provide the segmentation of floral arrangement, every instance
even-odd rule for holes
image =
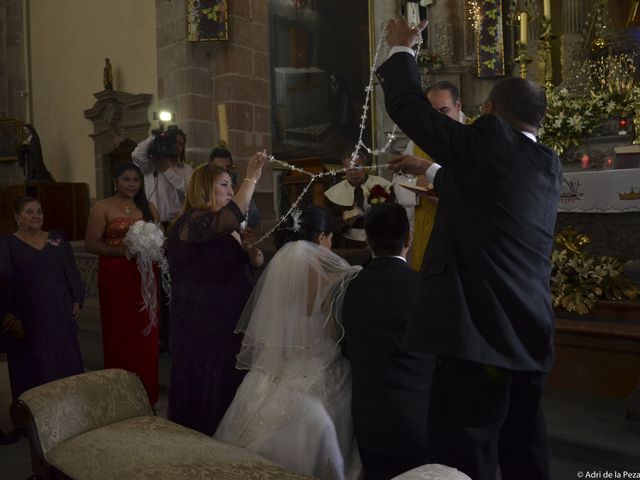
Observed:
[[[140,220],[133,224],[129,229],[124,239],[124,243],[126,247],[126,255],[128,259],[135,258],[141,277],[141,292],[144,303],[144,308],[149,312],[150,323],[141,334],[146,336],[157,323],[158,303],[154,264],[160,268],[162,276],[162,287],[170,298],[170,281],[168,263],[164,255],[164,250],[163,246],[165,238],[161,227],[153,223]]]
[[[553,251],[551,258],[552,266],[551,289],[554,307],[561,307],[570,312],[576,312],[581,315],[589,312],[599,299],[619,300],[624,298],[635,299],[639,293],[638,289],[623,272],[623,266],[621,261],[613,257],[594,257],[584,253],[584,247],[591,241],[587,235],[577,233],[572,227],[557,234],[555,240],[556,244],[559,248]]]
[[[625,54],[604,57],[598,60],[585,62],[581,70],[589,76],[591,87],[588,94],[578,97],[571,97],[565,88],[555,92],[547,92],[548,107],[546,116],[540,132],[541,141],[548,145],[561,155],[572,145],[578,145],[580,139],[588,137],[601,125],[602,121],[614,115],[625,117],[633,115],[636,122],[636,143],[640,143],[640,126],[637,122],[640,118],[640,87],[635,80],[635,67],[633,57]]]
[[[368,199],[368,204],[373,205],[386,202],[390,197],[390,191],[381,185],[377,184],[370,189]]]
[[[591,97],[571,98],[566,88],[555,92],[547,92],[547,112],[540,133],[540,140],[561,155],[572,145],[578,145],[579,140],[590,135],[601,123],[602,117],[599,110],[591,104]]]
[[[438,71],[442,69],[444,65],[442,59],[435,54],[429,51],[424,52],[420,52],[418,56],[417,62],[420,66],[426,70],[426,73],[430,73]]]

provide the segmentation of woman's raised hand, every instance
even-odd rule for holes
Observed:
[[[247,165],[246,178],[244,179],[255,184],[260,178],[262,173],[262,169],[265,163],[267,157],[265,151],[255,153],[250,159]]]
[[[247,165],[246,176],[234,198],[234,201],[243,213],[247,212],[251,198],[254,192],[256,186],[262,174],[262,169],[266,161],[267,157],[264,152],[258,152],[251,157]]]

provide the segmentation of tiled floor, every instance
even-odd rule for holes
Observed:
[[[594,451],[594,456],[585,456],[580,454],[580,444],[600,445],[606,450],[616,449],[615,442],[619,443],[618,449],[625,451],[627,455],[634,455],[636,451],[640,453],[640,422],[630,422],[624,419],[622,401],[615,402],[607,401],[594,402],[594,400],[579,396],[555,395],[547,395],[544,403],[550,435],[553,442],[565,441],[564,449],[571,458],[579,457],[595,464],[571,460],[565,457],[552,456],[551,460],[552,478],[556,480],[573,480],[578,478],[578,472],[614,472],[614,468],[598,465],[598,451]],[[27,440],[22,438],[19,442],[11,445],[0,445],[0,480],[25,480],[31,473],[29,449]],[[12,426],[9,415],[11,398],[8,379],[7,363],[0,361],[0,428],[6,431],[11,430]],[[168,384],[169,358],[163,354],[160,363],[161,394],[157,409],[158,415],[166,416],[167,399],[166,388]]]

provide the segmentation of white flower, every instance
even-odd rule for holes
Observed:
[[[580,115],[576,114],[574,115],[568,119],[568,124],[573,127],[580,132],[583,128],[582,123],[582,118]]]
[[[614,101],[610,100],[607,104],[605,108],[607,113],[610,114],[614,112],[617,108],[617,104]]]
[[[151,261],[159,261],[163,256],[164,235],[160,227],[151,222],[139,221],[131,226],[125,237],[124,242],[127,248],[127,255],[129,258],[143,256]]]
[[[130,227],[129,231],[133,233],[135,235],[140,235],[142,232],[143,227],[146,222],[142,221],[144,220],[139,220]]]
[[[157,308],[158,304],[154,266],[159,268],[162,273],[162,285],[166,293],[170,297],[170,283],[168,263],[164,255],[164,235],[162,229],[157,225],[151,222],[139,221],[130,227],[125,237],[126,255],[128,259],[135,258],[141,277],[141,293],[144,304],[144,308],[148,310],[150,322],[142,333],[147,336],[153,326],[157,324]]]

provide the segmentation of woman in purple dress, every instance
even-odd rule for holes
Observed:
[[[59,231],[42,231],[43,214],[41,205],[35,198],[24,196],[15,201],[15,218],[18,228],[14,234],[4,236],[0,241],[0,255],[1,275],[10,287],[2,314],[11,313],[22,323],[24,337],[10,336],[7,351],[9,374],[13,399],[17,399],[23,392],[33,387],[58,379],[84,372],[77,335],[76,318],[84,298],[84,289],[77,270],[70,245]]]
[[[167,248],[172,285],[171,302],[172,334],[172,363],[168,413],[169,419],[211,436],[231,402],[244,374],[235,368],[236,356],[241,346],[241,336],[233,332],[252,289],[249,273],[250,267],[261,267],[263,260],[263,252],[242,242],[239,230],[264,164],[263,154],[255,154],[249,162],[245,179],[235,196],[230,175],[225,168],[214,165],[203,165],[195,170],[190,181],[182,213],[171,228]]]

